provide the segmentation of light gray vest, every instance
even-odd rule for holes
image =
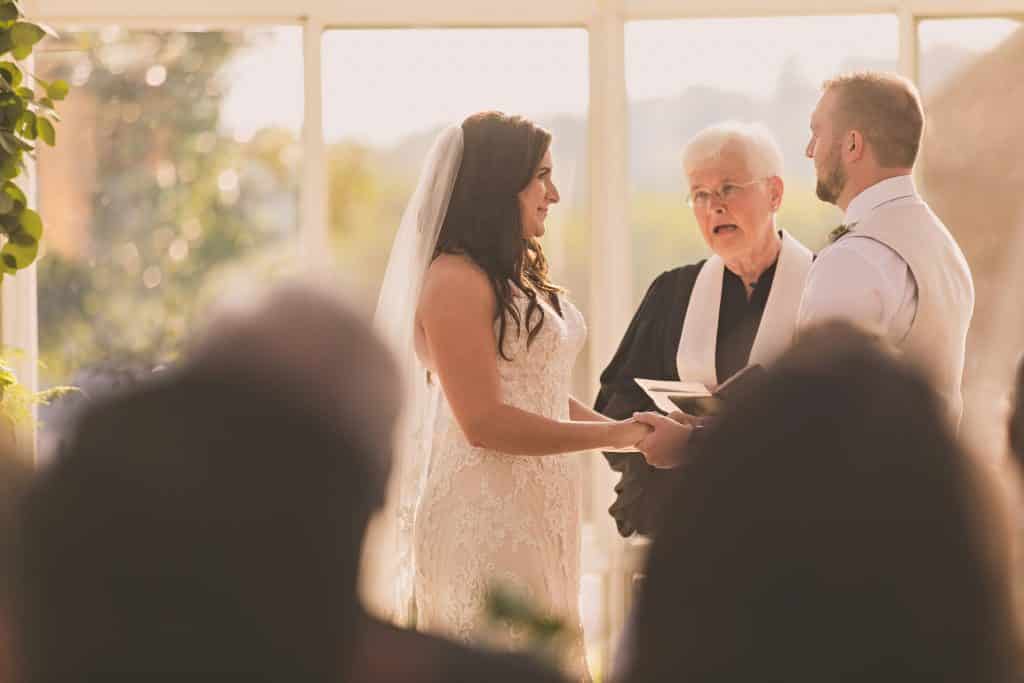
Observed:
[[[961,387],[965,358],[966,338],[974,307],[974,288],[968,264],[961,250],[947,229],[926,203],[919,199],[878,207],[856,224],[851,233],[873,239],[891,248],[907,263],[917,285],[918,295],[917,311],[909,332],[900,345],[904,358],[922,369],[935,389],[947,403],[954,426],[958,426],[963,412]]]

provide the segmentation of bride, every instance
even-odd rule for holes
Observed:
[[[399,616],[417,627],[468,642],[476,640],[487,624],[486,595],[495,584],[514,590],[548,615],[561,619],[570,633],[569,667],[579,676],[586,677],[578,603],[582,479],[579,460],[567,454],[594,449],[631,447],[645,436],[648,428],[631,420],[615,422],[590,410],[570,395],[571,371],[587,334],[582,315],[549,277],[540,241],[549,207],[560,199],[552,177],[551,134],[522,117],[483,111],[444,131],[433,146],[398,233],[377,308],[376,325],[396,348],[410,383],[411,399],[399,445],[401,497],[398,522],[404,573],[400,573]],[[510,626],[500,634],[503,648],[523,647],[523,635]]]

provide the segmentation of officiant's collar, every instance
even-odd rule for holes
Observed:
[[[787,238],[782,230],[776,230],[776,233],[780,239],[779,244],[779,248],[773,261],[764,269],[756,282],[750,283],[751,287],[757,287],[759,283],[766,281],[765,275],[770,271],[773,275],[783,249],[783,243]],[[730,268],[728,264],[724,264],[724,272],[738,281],[743,283],[743,279]],[[767,278],[770,288],[771,277]]]
[[[762,308],[766,304],[768,295],[771,289],[779,261],[778,256],[775,261],[767,268],[763,271],[756,282],[750,283],[752,291],[749,303],[755,303],[759,301]],[[734,289],[737,292],[745,292],[745,285],[743,280],[737,275],[727,268],[724,269],[726,286],[726,290],[730,291]]]
[[[885,179],[865,189],[850,202],[844,215],[843,224],[848,225],[863,220],[872,211],[882,205],[892,201],[918,195],[912,175],[902,175]]]

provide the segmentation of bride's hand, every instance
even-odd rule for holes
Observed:
[[[610,431],[612,440],[609,445],[614,448],[629,448],[634,446],[651,433],[652,428],[633,419],[628,419],[614,423]]]

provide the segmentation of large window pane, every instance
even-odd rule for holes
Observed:
[[[73,85],[69,99],[61,105],[57,149],[42,148],[39,160],[40,204],[48,231],[39,265],[39,296],[41,384],[71,383],[88,391],[174,361],[204,304],[240,272],[263,276],[281,267],[297,236],[298,128],[302,117],[301,76],[301,34],[295,27],[237,31],[136,31],[106,26],[62,30],[62,38],[43,44],[36,64],[42,78],[64,77]],[[47,427],[59,427],[60,409],[43,414]]]
[[[816,199],[813,165],[803,155],[809,134],[808,122],[823,80],[842,71],[867,68],[896,69],[898,21],[891,15],[869,16],[644,21],[627,24],[625,40],[630,123],[631,220],[634,239],[634,294],[638,301],[654,277],[665,270],[703,258],[708,253],[691,212],[683,202],[686,191],[681,165],[681,150],[686,141],[702,127],[728,119],[763,122],[776,134],[784,152],[786,191],[778,223],[814,249],[821,246],[829,230],[839,222],[840,212]]]
[[[965,400],[964,431],[990,452],[1005,445],[1005,412],[994,408],[1008,392],[1013,368],[1024,345],[1024,316],[1018,294],[1024,285],[1019,262],[1024,251],[1024,171],[1020,162],[1024,149],[1020,112],[1024,109],[1024,31],[1019,20],[994,18],[922,21],[919,27],[921,83],[928,117],[919,175],[925,197],[957,238],[969,261],[976,288],[976,306],[969,337],[964,386]]]

